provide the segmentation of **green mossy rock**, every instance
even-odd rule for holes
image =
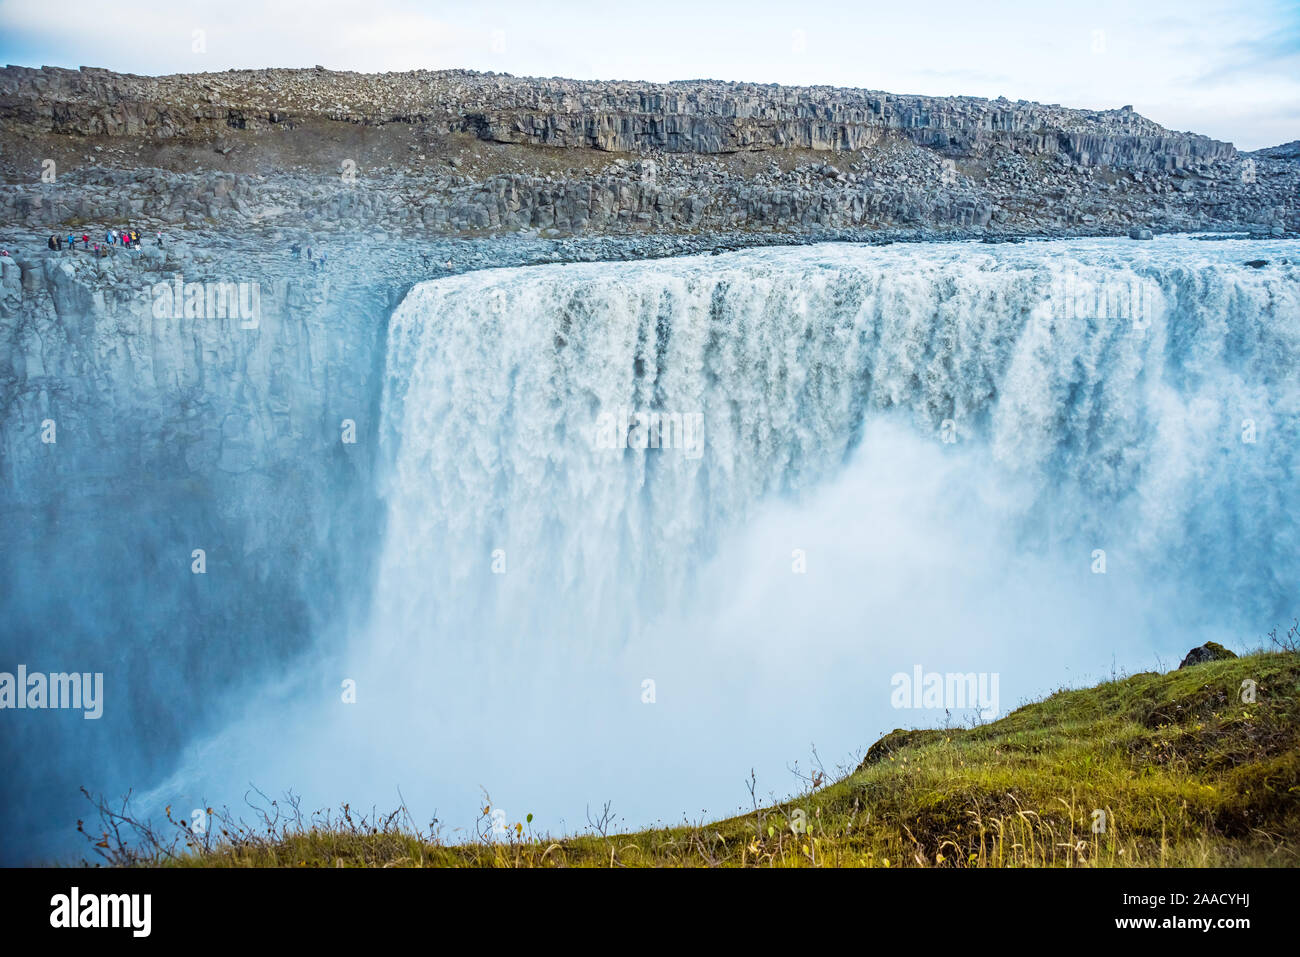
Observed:
[[[1217,642],[1210,641],[1189,651],[1179,666],[1180,669],[1207,662],[1234,659],[1238,656]]]

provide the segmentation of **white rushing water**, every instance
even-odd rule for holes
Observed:
[[[1141,244],[1125,240],[779,248],[656,262],[541,266],[474,273],[416,286],[391,319],[382,442],[387,521],[369,628],[352,636],[346,655],[259,695],[228,731],[200,745],[158,798],[213,801],[242,793],[245,784],[304,791],[308,804],[395,805],[399,788],[414,813],[468,826],[485,788],[512,821],[536,811],[541,828],[570,831],[607,798],[631,825],[726,813],[748,798],[741,781],[754,766],[762,792],[792,789],[786,766],[817,748],[830,767],[893,727],[942,722],[943,711],[893,708],[890,676],[915,669],[999,675],[999,714],[1062,684],[1173,664],[1189,647],[1211,638],[1242,647],[1299,611],[1300,266],[1300,243],[1168,239]],[[702,430],[687,449],[619,447],[635,412],[655,412]],[[342,679],[356,681],[356,704],[340,701]]]

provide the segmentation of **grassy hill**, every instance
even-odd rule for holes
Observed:
[[[116,815],[98,850],[113,863],[168,863],[184,866],[466,866],[542,867],[595,866],[846,866],[908,867],[1300,865],[1300,654],[1283,651],[1210,662],[1164,674],[1144,673],[1085,689],[1060,692],[987,725],[969,729],[897,730],[874,744],[857,770],[836,782],[741,816],[697,826],[560,838],[534,835],[527,821],[509,822],[509,836],[493,838],[486,808],[478,842],[445,845],[406,827],[401,813],[378,819],[357,818],[349,807],[324,823],[306,824],[294,813],[252,829],[226,820],[199,836],[179,823],[180,840],[165,843],[149,835],[148,852],[126,851],[117,836],[128,818]]]

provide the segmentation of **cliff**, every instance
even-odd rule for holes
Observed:
[[[0,72],[0,138],[8,161],[0,220],[36,228],[70,222],[123,219],[176,224],[198,217],[243,228],[332,226],[452,235],[550,229],[562,234],[736,229],[753,232],[905,228],[948,232],[1122,234],[1135,223],[1157,229],[1296,228],[1298,172],[1291,157],[1263,152],[1244,158],[1228,143],[1167,130],[1130,109],[1084,110],[1020,101],[898,95],[866,90],[694,81],[665,84],[575,81],[453,71],[371,75],[314,70],[266,70],[144,78],[105,70],[8,67]]]

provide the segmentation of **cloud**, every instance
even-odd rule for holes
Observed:
[[[1259,76],[1300,77],[1300,23],[1281,28],[1261,37],[1246,38],[1233,43],[1217,60],[1213,66],[1200,73],[1192,82],[1202,86],[1216,85],[1222,82]]]

